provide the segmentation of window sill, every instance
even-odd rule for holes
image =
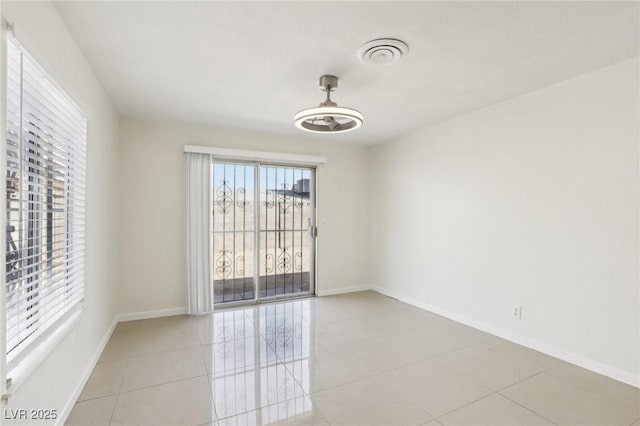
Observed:
[[[14,392],[19,388],[38,367],[55,349],[73,329],[80,321],[84,308],[82,304],[61,324],[50,334],[43,339],[38,345],[34,347],[26,357],[18,362],[15,366],[9,367],[6,375],[7,383],[7,392],[3,395],[3,399],[9,399]]]

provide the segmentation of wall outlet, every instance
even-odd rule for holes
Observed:
[[[521,320],[522,318],[522,307],[520,306],[514,306],[512,310],[512,315],[514,319],[518,319]]]

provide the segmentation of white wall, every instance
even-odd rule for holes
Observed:
[[[185,144],[325,156],[329,162],[318,169],[319,192],[318,197],[318,293],[348,290],[353,287],[369,286],[370,259],[369,246],[369,160],[367,147],[326,140],[268,135],[244,131],[209,128],[189,124],[154,122],[126,118],[120,124],[120,239],[122,243],[119,252],[120,282],[120,306],[124,314],[163,310],[178,312],[185,307],[184,213],[184,169],[183,148]]]
[[[638,59],[633,59],[550,86],[429,128],[423,129],[372,149],[372,282],[381,290],[506,337],[635,384],[640,385],[639,236],[639,133]],[[511,310],[514,305],[522,305],[522,321],[512,319]]]
[[[64,411],[67,403],[74,403],[73,396],[87,369],[93,367],[94,358],[101,342],[113,323],[116,314],[117,250],[116,232],[117,228],[117,159],[118,117],[98,81],[51,4],[47,2],[3,2],[2,15],[15,24],[16,37],[57,82],[88,115],[87,172],[85,310],[81,321],[10,399],[7,409],[57,409],[59,414]],[[34,420],[18,424],[37,424]]]

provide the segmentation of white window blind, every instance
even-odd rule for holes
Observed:
[[[7,362],[10,368],[28,355],[35,345],[62,325],[82,304],[84,296],[85,210],[85,179],[87,118],[80,110],[24,50],[15,39],[9,38],[7,42],[7,73],[6,200],[6,338]]]

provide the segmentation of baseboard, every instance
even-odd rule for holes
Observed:
[[[165,317],[168,316],[182,315],[186,314],[186,307],[178,307],[172,308],[158,310],[137,312],[124,314],[120,314],[118,317],[118,322],[124,322],[128,321],[145,319]]]
[[[342,294],[347,293],[371,290],[371,287],[368,285],[360,285],[362,286],[357,286],[343,287],[335,289],[325,290],[318,290],[316,293],[318,297]]]
[[[413,299],[395,291],[382,287],[374,286],[371,289],[384,295],[395,298],[403,302],[411,305],[434,313],[455,321],[540,352],[578,366],[606,376],[618,381],[640,388],[640,378],[632,373],[570,352],[511,331],[505,330],[488,323],[476,320],[472,318]]]
[[[103,337],[97,349],[82,375],[74,391],[57,418],[55,425],[63,426],[65,423],[82,391],[94,369],[101,355],[116,327],[118,323],[118,318],[114,318],[112,323]]]

